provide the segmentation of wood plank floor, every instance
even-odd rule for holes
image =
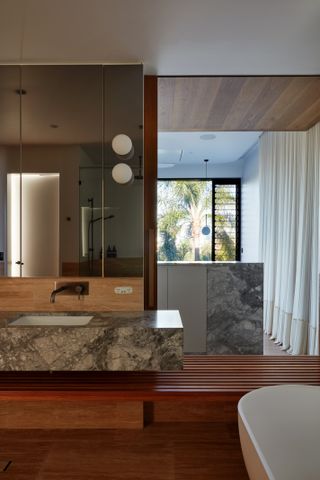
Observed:
[[[3,476],[9,480],[219,480],[248,480],[240,448],[236,423],[218,423],[158,423],[148,426],[142,431],[99,430],[83,431],[20,431],[8,431],[0,430],[0,467],[11,460],[11,464]]]
[[[62,373],[34,372],[0,372],[0,400],[52,399],[57,401],[72,398],[87,400],[106,399],[140,399],[144,401],[147,424],[143,430],[12,430],[0,429],[0,472],[11,461],[4,478],[15,480],[139,480],[248,480],[242,458],[236,420],[236,403],[244,393],[262,386],[289,383],[320,385],[320,357],[264,356],[237,357],[227,356],[185,356],[183,372],[66,372]]]

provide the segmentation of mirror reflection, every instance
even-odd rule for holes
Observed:
[[[18,195],[20,191],[20,118],[20,68],[12,65],[0,68],[0,175],[0,196],[2,208],[0,210],[0,275],[16,275],[16,269],[20,275],[20,266],[12,263],[12,249],[10,240],[14,234],[14,249],[18,249],[18,257],[20,257],[20,242],[19,236],[14,233],[20,225],[20,219],[7,215],[10,211],[11,206],[6,197],[11,197],[11,175],[15,175],[17,179],[15,186]]]
[[[104,215],[110,218],[104,222],[105,276],[143,276],[143,173],[142,169],[143,139],[142,121],[143,117],[142,83],[143,79],[142,66],[123,66],[105,66],[104,71],[105,110],[104,133],[105,146],[104,153],[104,193],[106,210]],[[126,170],[118,172],[118,177],[113,175],[115,167],[125,164],[131,171],[128,176]],[[130,139],[132,143],[132,148],[130,148]],[[128,89],[128,78],[130,85]],[[108,95],[108,91],[113,93]]]
[[[22,248],[22,275],[56,275],[58,270],[63,275],[101,275],[101,261],[96,262],[93,271],[93,260],[99,260],[99,253],[101,249],[101,229],[96,228],[90,251],[83,231],[87,224],[83,227],[81,222],[88,217],[82,214],[84,208],[89,208],[88,198],[92,198],[95,210],[101,215],[101,191],[99,177],[95,176],[96,182],[92,183],[92,175],[88,174],[88,181],[84,173],[85,169],[95,170],[97,166],[101,177],[102,159],[101,151],[102,131],[102,66],[22,66],[22,87],[25,93],[22,97],[21,121],[22,127],[22,173],[59,173],[60,181],[59,235],[60,251],[53,262],[48,263],[47,271],[28,270],[28,263],[32,261],[32,256],[27,256]],[[38,231],[45,230],[47,226],[45,222],[33,229],[33,235]],[[24,214],[22,220],[22,239],[25,235]],[[48,203],[49,199],[43,199],[43,203]],[[22,200],[22,211],[26,203]],[[28,238],[28,243],[32,243],[32,238]],[[47,253],[52,257],[53,250]]]
[[[0,66],[0,193],[3,207],[0,218],[0,274],[11,276],[142,276],[143,236],[142,205],[143,200],[142,171],[142,66],[56,66]],[[112,176],[112,170],[122,163],[129,174],[128,181],[122,182]]]

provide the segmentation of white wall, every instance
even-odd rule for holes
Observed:
[[[259,262],[259,153],[258,142],[243,158],[241,209],[241,249],[242,247],[241,261],[246,262]]]
[[[172,168],[158,168],[158,178],[198,178],[205,177],[205,170],[204,166],[203,161],[198,165],[187,165],[185,164],[177,165]],[[217,178],[238,178],[242,177],[243,163],[242,159],[241,159],[234,162],[221,164],[208,164],[208,177]]]

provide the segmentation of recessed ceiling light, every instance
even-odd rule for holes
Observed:
[[[200,135],[200,139],[203,140],[213,140],[217,137],[215,136],[217,135],[213,134],[207,133],[209,134],[204,134]]]

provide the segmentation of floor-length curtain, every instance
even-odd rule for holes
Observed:
[[[311,201],[311,271],[310,282],[309,315],[308,332],[307,353],[311,355],[314,354],[319,354],[319,283],[320,261],[320,237],[319,233],[320,225],[320,215],[319,215],[320,201],[320,122],[316,126],[309,130],[308,135],[308,155],[309,167],[311,171],[312,186],[309,188],[312,194]]]
[[[260,255],[264,265],[264,327],[266,332],[286,350],[293,354],[315,354],[318,349],[318,336],[319,236],[319,159],[320,145],[319,140],[320,124],[307,132],[269,132],[262,135],[260,141]]]

